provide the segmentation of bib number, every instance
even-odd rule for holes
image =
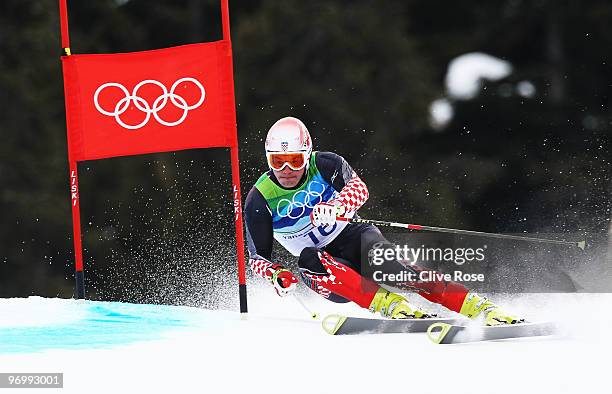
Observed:
[[[315,228],[311,231],[303,235],[306,237],[309,237],[312,242],[316,245],[320,243],[321,242],[319,238],[318,239],[314,232],[318,232],[320,237],[325,237],[331,234],[335,231],[337,227],[337,223],[334,223],[334,225],[330,227],[329,226],[329,231],[328,229],[321,226]]]

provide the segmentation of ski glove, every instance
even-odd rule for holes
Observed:
[[[297,286],[298,280],[293,273],[288,270],[284,268],[282,268],[275,271],[272,275],[271,281],[278,295],[282,297],[288,295],[294,291]]]
[[[270,282],[279,296],[284,296],[292,292],[297,285],[298,279],[288,270],[279,264],[275,264],[260,256],[254,256],[249,259],[250,265],[254,273]]]
[[[327,202],[321,202],[323,203],[316,204],[312,211],[310,215],[311,222],[315,227],[322,226],[334,225],[336,222],[338,216],[342,216],[346,211],[346,209],[343,205],[335,204],[331,204]]]

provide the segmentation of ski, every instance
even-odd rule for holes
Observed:
[[[556,330],[554,323],[548,322],[533,323],[529,322],[509,325],[491,326],[463,325],[459,325],[443,322],[434,322],[427,330],[427,334],[430,340],[437,344],[451,344],[475,342],[504,339],[526,337],[545,336],[554,334]]]
[[[389,319],[364,318],[344,316],[336,314],[332,314],[325,317],[322,322],[322,326],[325,331],[332,335],[345,335],[368,334],[391,333],[409,333],[426,332],[429,327],[434,323],[455,324],[459,324],[465,319],[440,318],[410,319],[397,319],[393,320]]]

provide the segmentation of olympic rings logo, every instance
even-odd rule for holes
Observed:
[[[323,194],[325,190],[325,186],[321,183],[317,181],[312,181],[308,186],[307,190],[301,190],[294,194],[291,200],[284,198],[279,201],[277,208],[277,214],[282,218],[287,217],[291,219],[297,219],[303,216],[308,208],[312,209],[317,204],[323,201]],[[283,202],[287,202],[286,212],[281,212],[280,207]],[[313,190],[315,184],[320,185],[322,189],[321,191]]]
[[[104,115],[115,118],[116,122],[121,126],[127,129],[135,130],[145,126],[153,115],[156,121],[165,126],[172,127],[181,124],[187,116],[188,112],[201,106],[205,99],[205,90],[203,86],[197,79],[189,77],[184,77],[174,82],[169,91],[161,82],[150,79],[139,82],[130,93],[126,87],[119,83],[112,82],[106,83],[98,87],[93,98],[96,109]],[[113,111],[108,111],[101,107],[99,103],[99,96],[106,88],[117,88],[121,90],[125,96],[115,104]],[[181,84],[181,83],[189,82],[195,85],[200,91],[200,98],[195,104],[189,105],[183,97],[175,93],[175,89]],[[132,102],[138,110],[146,114],[144,120],[138,124],[132,125],[126,123],[121,119],[121,115],[125,113]],[[162,90],[162,94],[156,98],[151,107],[148,101],[143,98],[138,96],[138,92],[143,86],[151,84],[158,87]],[[182,115],[178,120],[171,122],[165,120],[161,118],[158,112],[165,108],[169,100],[175,106],[183,111]]]

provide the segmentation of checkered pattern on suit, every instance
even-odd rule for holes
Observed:
[[[369,197],[369,192],[365,183],[354,173],[353,176],[349,181],[342,189],[337,197],[329,203],[345,206],[346,212],[353,212],[358,210],[362,206],[363,206]]]

